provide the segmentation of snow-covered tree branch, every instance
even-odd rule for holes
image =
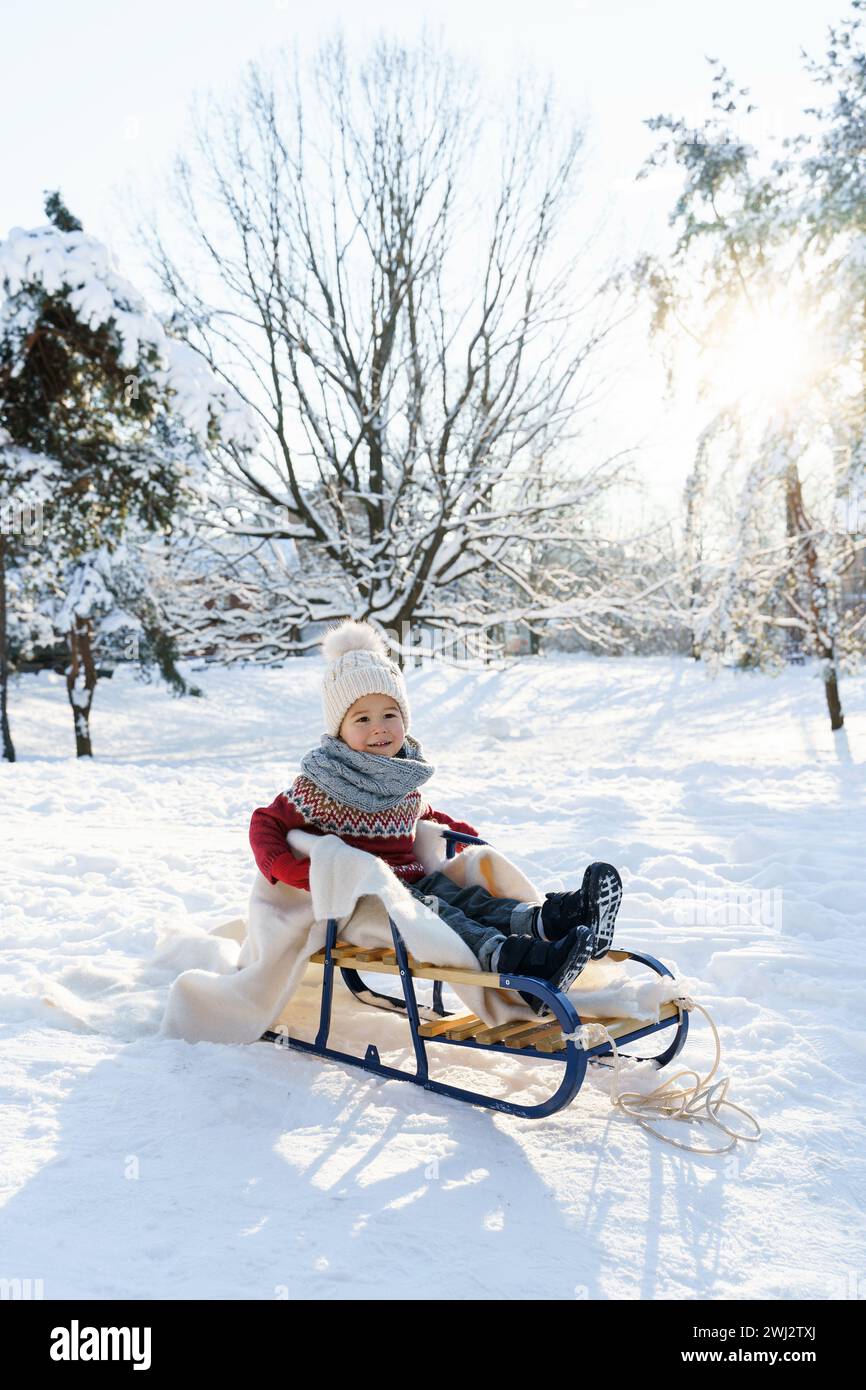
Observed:
[[[173,185],[184,250],[172,252],[155,221],[148,234],[153,264],[186,335],[219,380],[232,381],[259,422],[264,445],[255,459],[228,444],[220,449],[233,506],[222,523],[237,536],[291,539],[322,575],[341,574],[352,611],[398,633],[437,608],[460,575],[517,561],[524,541],[563,540],[582,510],[615,475],[617,460],[583,458],[577,421],[590,393],[588,365],[627,302],[581,285],[586,246],[563,247],[564,216],[574,205],[583,135],[579,127],[559,120],[548,93],[535,100],[523,81],[494,138],[478,117],[474,78],[427,41],[411,49],[383,37],[361,64],[353,64],[339,38],[323,44],[312,70],[283,82],[284,63],[250,66],[241,100],[198,119],[194,157],[179,160]],[[484,624],[485,613],[469,606],[462,621]]]

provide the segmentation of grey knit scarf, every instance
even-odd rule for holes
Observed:
[[[408,794],[424,783],[433,775],[435,767],[425,760],[419,743],[407,733],[403,746],[393,757],[353,749],[338,737],[323,735],[320,745],[305,755],[300,764],[302,773],[329,795],[342,804],[366,811],[377,811],[395,806]]]

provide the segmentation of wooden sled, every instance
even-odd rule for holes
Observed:
[[[325,947],[310,958],[323,967],[319,1029],[313,1042],[290,1036],[287,1016],[277,1019],[261,1040],[361,1067],[377,1075],[409,1081],[442,1095],[527,1118],[540,1118],[554,1113],[572,1101],[583,1083],[588,1065],[613,1052],[609,1041],[587,1046],[572,997],[535,978],[489,973],[419,962],[410,957],[397,928],[389,917],[394,947],[365,948],[337,941],[337,920],[328,919]],[[531,1106],[500,1099],[432,1079],[429,1074],[428,1045],[467,1047],[479,1051],[553,1061],[563,1067],[557,1089],[546,1101]],[[363,1058],[328,1047],[335,973],[337,969],[355,998],[368,1005],[407,1016],[415,1057],[415,1072],[404,1071],[382,1064],[376,1044],[369,1043]],[[521,991],[541,998],[554,1016],[513,1021],[491,1027],[471,1013],[451,1014],[442,1005],[442,983]],[[620,1056],[635,1056],[622,1049],[653,1033],[675,1027],[675,1033],[665,1052],[649,1059],[660,1069],[679,1055],[688,1034],[688,1011],[673,1001],[660,1007],[657,1024],[631,1019],[587,1019],[588,1024],[602,1022],[615,1039]],[[607,956],[614,961],[635,960],[663,977],[673,973],[651,955],[613,948]],[[402,999],[378,992],[363,981],[360,973],[398,976],[402,990]],[[456,841],[485,845],[484,839],[445,829],[447,858],[453,857]],[[416,979],[434,982],[432,1007],[418,1004],[414,983]]]

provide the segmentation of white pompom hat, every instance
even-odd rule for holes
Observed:
[[[322,643],[322,653],[328,665],[322,682],[322,702],[326,733],[337,738],[346,711],[355,701],[367,694],[379,693],[392,696],[401,711],[405,733],[409,731],[410,717],[408,696],[402,672],[389,656],[385,638],[368,622],[347,619],[326,634]]]

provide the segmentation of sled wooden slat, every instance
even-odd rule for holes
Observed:
[[[428,966],[421,971],[417,962],[409,957],[410,974],[415,975],[421,974],[424,978],[452,983],[489,988],[500,988],[500,975],[454,967]],[[377,969],[376,962],[367,969]]]
[[[657,1027],[652,1021],[617,1017],[619,1018],[589,1018],[585,1020],[586,1025],[599,1024],[605,1027],[614,1039],[625,1037],[649,1027]],[[549,1035],[539,1040],[536,1046],[543,1051],[559,1051],[565,1049],[565,1041],[560,1032],[558,1036],[552,1030]],[[667,1019],[675,1019],[678,1014],[677,1005],[672,1002],[659,1006],[659,1024]]]
[[[652,1020],[619,1017],[613,1018],[596,1018],[587,1016],[582,1020],[587,1027],[597,1024],[604,1026],[615,1039],[647,1028],[657,1026]],[[677,1017],[678,1009],[676,1003],[672,1002],[660,1005],[659,1012],[659,1022]]]
[[[477,1036],[476,1041],[486,1044],[502,1042],[506,1042],[510,1045],[512,1039],[517,1037],[524,1033],[535,1030],[539,1025],[539,1018],[527,1019],[511,1020],[505,1023],[488,1028]]]
[[[616,1018],[603,1022],[615,1039],[646,1028],[655,1026],[652,1021],[646,1020]],[[659,1021],[661,1022],[667,1019],[672,1019],[678,1016],[679,1010],[675,1002],[660,1005],[659,1012]],[[589,1024],[600,1021],[589,1018],[585,1021]]]
[[[451,1016],[444,1019],[424,1022],[419,1027],[419,1034],[426,1039],[434,1039],[438,1037],[446,1037],[456,1040],[461,1040],[475,1035],[479,1029],[485,1029],[484,1021],[470,1014],[457,1017]]]
[[[456,967],[441,967],[425,962],[419,962],[409,955],[408,962],[411,975],[427,979],[486,988],[500,988],[500,976],[495,974]],[[350,969],[360,965],[366,973],[380,973],[396,975],[399,971],[394,951],[382,948],[383,954],[380,958],[366,960],[364,954],[372,954],[372,948],[360,948],[347,943],[337,943],[332,952],[332,958],[341,968]],[[310,957],[311,962],[324,965],[326,952],[322,949]]]
[[[451,1015],[442,1019],[423,1022],[419,1027],[419,1033],[426,1038],[434,1038],[446,1033],[451,1029],[469,1020],[469,1015],[457,1016]]]
[[[558,1023],[554,1018],[543,1022],[537,1018],[533,1020],[527,1019],[513,1024],[511,1029],[505,1036],[503,1040],[509,1046],[513,1045],[519,1047],[525,1044],[529,1035],[538,1036],[540,1028],[544,1028],[544,1035],[551,1030],[559,1027]]]
[[[542,1052],[562,1052],[567,1043],[554,1019],[544,1024],[537,1019],[513,1019],[508,1023],[499,1023],[494,1027],[480,1026],[473,1034],[473,1016],[465,1015],[421,1024],[419,1031],[423,1038],[451,1037],[474,1037],[475,1042],[504,1042],[511,1047],[529,1047],[530,1035],[535,1041],[531,1043]],[[646,1019],[588,1019],[587,1023],[601,1023],[614,1038],[627,1036],[631,1033],[638,1033],[647,1026]],[[663,1004],[659,1010],[659,1022],[677,1017],[677,1004]]]
[[[476,1032],[486,1026],[482,1020],[473,1015],[457,1021],[452,1021],[452,1027],[446,1032],[445,1036],[454,1040],[462,1040],[475,1036]]]
[[[539,1023],[537,1027],[525,1033],[518,1033],[516,1037],[509,1037],[509,1047],[539,1047],[542,1041],[548,1040],[554,1036],[562,1038],[562,1031],[556,1019],[550,1019],[548,1023]]]
[[[519,1026],[513,1019],[505,1023],[488,1027],[483,1034],[479,1034],[476,1040],[487,1044],[501,1041],[505,1038]]]
[[[346,945],[336,946],[332,952],[332,957],[335,962],[345,963],[349,958],[357,958],[357,948],[349,944]]]

